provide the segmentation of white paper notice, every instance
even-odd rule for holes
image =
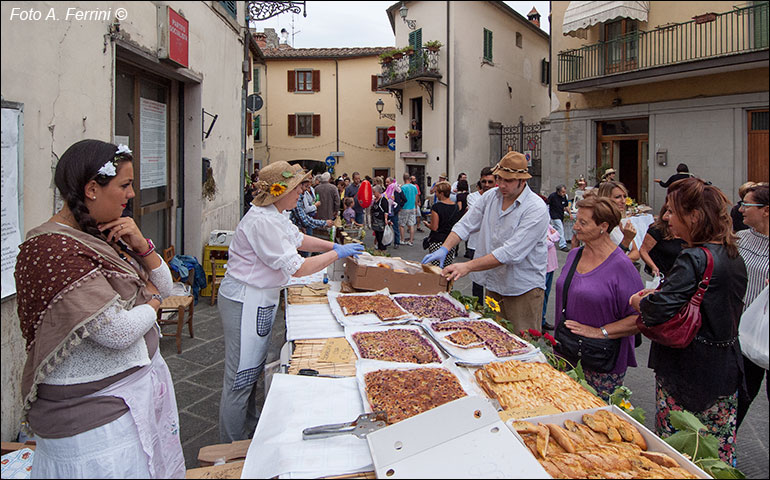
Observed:
[[[140,139],[141,169],[140,188],[145,189],[166,186],[166,158],[167,154],[166,133],[166,116],[167,108],[165,104],[144,98],[140,98]]]
[[[14,274],[16,259],[21,241],[19,217],[19,202],[18,177],[19,173],[18,156],[18,144],[19,138],[18,123],[20,111],[14,109],[2,108],[2,138],[1,142],[2,152],[2,170],[0,174],[2,178],[2,248],[2,268],[1,272],[2,298],[16,293]]]

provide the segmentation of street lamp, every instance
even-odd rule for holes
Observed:
[[[402,4],[399,10],[399,13],[402,19],[412,31],[416,29],[416,20],[408,20],[407,17],[408,12],[408,8],[406,7],[404,2],[402,2]]]
[[[384,108],[384,103],[380,97],[376,103],[376,108],[379,114],[379,118],[387,118],[393,121],[395,121],[395,115],[394,113],[388,114],[384,114],[382,113]]]

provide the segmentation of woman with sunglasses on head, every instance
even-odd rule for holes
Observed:
[[[770,228],[770,195],[767,182],[748,187],[738,207],[743,216],[743,222],[750,228],[737,232],[739,253],[745,262],[748,275],[748,285],[744,300],[744,312],[768,283],[770,241],[768,235]],[[739,392],[738,405],[738,417],[737,424],[740,426],[754,399],[759,392],[763,379],[767,377],[767,370],[754,363],[744,355],[743,358],[747,390]],[[766,393],[770,399],[770,388],[766,383]],[[769,321],[766,314],[763,321]]]
[[[607,180],[600,185],[597,192],[600,197],[607,197],[616,205],[621,213],[621,222],[611,231],[610,235],[612,239],[626,254],[632,262],[636,263],[640,258],[639,250],[634,239],[637,233],[635,227],[627,217],[626,210],[626,200],[628,197],[628,190],[622,183],[612,180]]]
[[[82,140],[67,148],[56,166],[55,182],[65,205],[47,222],[31,230],[19,251],[15,273],[20,326],[27,343],[27,359],[21,381],[25,416],[37,442],[31,474],[32,478],[185,478],[185,468],[174,389],[169,370],[160,353],[156,315],[162,299],[172,291],[171,272],[131,217],[120,216],[134,195],[132,157],[129,148],[95,140]]]
[[[699,310],[702,323],[693,340],[683,348],[675,348],[653,339],[650,349],[648,366],[656,372],[656,433],[663,438],[676,433],[668,413],[672,410],[687,410],[694,414],[719,441],[719,456],[726,464],[735,466],[735,436],[737,427],[738,394],[743,382],[743,365],[738,336],[738,328],[747,282],[746,268],[743,259],[739,256],[730,218],[727,197],[716,187],[695,177],[674,182],[669,188],[666,199],[668,207],[665,217],[673,234],[683,240],[687,246],[679,255],[659,290],[644,289],[631,296],[629,302],[641,315],[639,320],[647,327],[654,328],[671,320],[687,305],[703,283],[710,264],[713,268],[707,288],[701,299]]]

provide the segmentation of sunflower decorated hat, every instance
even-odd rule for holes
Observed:
[[[294,189],[298,185],[311,177],[311,172],[305,173],[300,165],[292,165],[285,161],[278,161],[267,166],[260,171],[258,186],[259,192],[251,203],[256,206],[265,206],[273,204],[283,196]]]

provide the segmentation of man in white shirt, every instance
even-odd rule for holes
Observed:
[[[528,172],[526,156],[518,152],[508,152],[492,170],[498,186],[481,196],[457,223],[439,250],[426,256],[421,263],[437,260],[442,264],[448,252],[472,233],[479,232],[474,259],[467,262],[453,264],[443,269],[442,274],[449,280],[456,280],[472,272],[472,280],[486,287],[488,296],[499,302],[502,316],[512,323],[516,332],[528,329],[539,329],[541,324],[547,260],[546,232],[549,219],[546,206],[542,199],[528,187],[527,180],[532,177]]]

